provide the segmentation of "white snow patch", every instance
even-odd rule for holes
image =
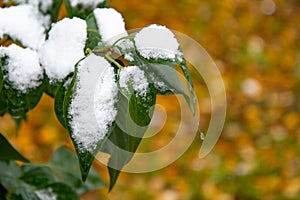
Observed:
[[[0,38],[4,38],[4,35],[8,35],[14,40],[18,40],[24,45],[34,49],[38,49],[45,40],[45,28],[49,22],[49,18],[44,16],[40,14],[36,8],[31,5],[22,4],[18,6],[13,6],[6,8],[0,8]]]
[[[134,44],[132,40],[128,39],[123,39],[125,40],[120,40],[122,41],[118,42],[117,46],[123,51],[130,51],[134,50],[135,46],[134,48]]]
[[[24,49],[14,44],[7,47],[0,47],[0,57],[7,56],[7,65],[2,66],[3,71],[5,71],[8,73],[4,77],[5,80],[6,78],[13,88],[22,92],[25,93],[30,89],[36,88],[41,85],[43,77],[43,70],[39,63],[39,60],[37,52],[32,50],[28,48]]]
[[[140,96],[146,96],[148,89],[149,84],[147,79],[144,73],[139,67],[135,66],[128,66],[130,67],[125,67],[120,71],[120,75],[119,81],[120,87],[125,89],[128,91],[130,90],[129,85],[131,85],[133,90],[137,92]]]
[[[154,84],[154,87],[160,91],[164,92],[168,90],[169,89],[170,89],[164,82],[160,81],[156,78],[153,78],[152,80]]]
[[[112,124],[115,119],[117,114],[117,110],[115,106],[118,90],[117,85],[115,81],[115,75],[113,67],[108,67],[99,78],[96,86],[94,98],[94,106],[96,119],[98,123],[98,127],[100,132],[101,132],[103,137],[105,136],[108,130],[108,126]]]
[[[29,0],[28,3],[33,5],[37,7],[39,7],[40,5],[41,10],[45,12],[50,9],[53,3],[53,0]]]
[[[37,8],[41,7],[41,10],[45,12],[51,8],[53,1],[51,0],[14,0],[14,3],[19,4],[30,4],[36,7]],[[9,3],[10,3],[10,0],[4,0],[4,4]]]
[[[66,18],[52,25],[52,27],[49,33],[49,37],[47,41],[43,45],[40,51],[40,58],[41,62],[45,69],[47,75],[51,81],[60,81],[66,77],[70,73],[74,71],[74,66],[80,59],[84,57],[84,49],[87,36],[86,28],[87,26],[85,21],[76,17],[71,19]]]
[[[42,200],[55,200],[57,199],[57,195],[53,192],[52,188],[46,188],[48,189],[44,189],[35,191],[35,194]]]
[[[137,49],[141,56],[142,56],[147,59],[169,59],[174,60],[179,53],[179,45],[175,36],[171,31],[164,26],[154,24],[142,29],[141,31],[137,33],[134,39]]]
[[[104,42],[107,42],[108,44],[112,44],[117,40],[120,38],[128,35],[126,31],[125,26],[124,20],[121,14],[114,9],[110,8],[98,8],[93,11],[98,27],[99,32]]]
[[[129,52],[130,53],[125,53],[124,55],[124,59],[128,61],[132,61],[130,62],[134,61],[134,59],[133,54]]]
[[[92,54],[78,64],[78,78],[75,87],[75,92],[70,107],[69,112],[71,119],[72,136],[77,143],[78,143],[81,150],[87,150],[93,152],[96,147],[98,142],[104,138],[108,131],[109,126],[113,123],[117,114],[117,110],[114,104],[116,103],[118,90],[115,81],[115,77],[113,69],[107,61],[102,57]]]
[[[103,0],[70,0],[71,7],[75,7],[79,5],[81,5],[85,7],[92,7],[94,8],[101,3],[105,1]]]

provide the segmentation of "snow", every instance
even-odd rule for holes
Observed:
[[[13,88],[22,92],[22,93],[26,93],[30,89],[36,88],[42,84],[43,74],[43,70],[40,65],[38,56],[37,52],[32,50],[28,48],[24,49],[14,44],[7,47],[0,47],[0,57],[7,56],[7,65],[2,66],[2,70],[6,72],[4,78],[8,82],[10,83]]]
[[[179,45],[176,39],[174,34],[168,29],[164,26],[154,24],[142,29],[141,31],[137,33],[134,39],[137,49],[141,56],[142,56],[147,59],[167,59],[174,60],[179,53]]]
[[[143,96],[145,97],[147,93],[149,84],[147,79],[144,73],[139,67],[135,66],[131,66],[127,67],[124,67],[120,72],[119,79],[119,83],[120,87],[125,89],[128,91],[130,91],[129,85],[131,85],[134,91],[136,91],[138,95]]]
[[[98,123],[98,127],[100,132],[101,132],[101,139],[105,136],[108,131],[108,126],[112,125],[112,124],[115,119],[117,114],[117,110],[115,106],[115,105],[117,98],[118,90],[117,85],[115,81],[115,75],[113,67],[110,67],[106,69],[106,70],[98,80],[95,91],[94,100],[94,106],[96,119]]]
[[[85,7],[92,7],[94,8],[101,3],[105,1],[103,0],[70,0],[71,7],[75,7],[79,5],[83,5]]]
[[[134,46],[134,42],[133,44],[132,40],[129,39],[125,39],[123,40],[119,42],[118,41],[117,47],[119,47],[122,51],[123,52],[129,51],[133,51],[135,47]]]
[[[124,55],[124,59],[128,61],[133,62],[134,60],[133,54],[129,52],[130,53],[125,53]]]
[[[114,9],[110,8],[98,8],[93,11],[97,23],[98,29],[103,41],[109,44],[112,44],[117,40],[122,37],[127,36],[127,32],[126,32],[124,20],[121,14]]]
[[[50,82],[60,81],[66,77],[70,73],[74,71],[74,66],[80,59],[84,57],[85,42],[87,38],[87,34],[86,30],[87,26],[85,21],[76,17],[71,19],[66,18],[52,25],[52,27],[49,33],[49,37],[47,41],[43,45],[40,51],[40,58],[41,62],[45,69],[46,73],[50,80]]]
[[[38,49],[45,40],[45,29],[49,22],[49,18],[41,15],[36,8],[31,5],[22,4],[18,6],[13,6],[6,8],[0,8],[0,38],[2,38],[6,35],[8,35],[14,40],[19,40],[22,44],[26,46],[34,49]]]
[[[41,9],[41,10],[45,12],[50,9],[51,9],[53,1],[54,0],[29,0],[29,2],[28,3],[33,5],[37,7],[39,7],[39,4]]]
[[[35,193],[38,197],[39,199],[44,200],[55,200],[57,199],[57,195],[53,192],[52,188],[46,188],[48,189],[44,189],[35,191]]]
[[[114,104],[116,103],[118,90],[115,81],[115,75],[113,69],[107,61],[102,57],[92,54],[78,64],[78,80],[75,84],[75,92],[69,109],[70,123],[72,130],[72,136],[81,150],[87,150],[93,152],[96,147],[98,142],[104,138],[108,131],[109,126],[113,123],[117,114],[117,110]]]
[[[17,4],[30,4],[36,7],[37,9],[39,6],[40,5],[41,10],[45,12],[51,8],[52,4],[53,1],[51,0],[15,0],[13,1]],[[11,0],[4,0],[4,4],[9,3],[10,3]]]

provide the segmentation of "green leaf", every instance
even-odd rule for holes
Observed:
[[[123,52],[121,51],[121,54],[131,53],[129,54],[135,59],[132,61],[128,61],[131,65],[142,66],[147,66],[144,68],[149,68],[148,65],[153,65],[156,69],[155,65],[164,65],[169,66],[172,70],[174,67],[174,65],[178,65],[182,71],[186,81],[189,93],[190,94],[186,94],[186,92],[181,91],[181,86],[179,86],[179,80],[176,80],[175,75],[172,71],[163,69],[162,71],[158,71],[158,74],[163,74],[167,72],[171,74],[171,79],[175,80],[168,81],[169,80],[166,81],[173,84],[169,85],[168,86],[173,90],[169,90],[163,91],[158,89],[158,94],[166,95],[167,94],[177,94],[175,93],[183,94],[186,101],[193,115],[195,115],[196,107],[196,96],[195,94],[191,76],[183,53],[180,48],[179,51],[180,53],[176,56],[175,60],[163,59],[146,59],[141,56],[136,50],[133,50],[129,49],[128,52]],[[173,93],[175,88],[177,92]],[[164,79],[168,79],[167,75]],[[153,78],[149,77],[151,78],[149,79],[153,81]],[[135,33],[131,34],[134,36]],[[121,50],[122,49],[120,47],[119,50]]]
[[[7,111],[7,100],[5,98],[3,93],[0,93],[0,116],[3,116]]]
[[[189,102],[188,104],[193,114],[194,116],[196,112],[197,102],[196,97],[192,80],[186,61],[183,56],[182,58],[182,62],[179,63],[179,65],[185,77],[187,82],[187,86],[189,90],[190,95],[192,103],[192,105],[191,107]]]
[[[64,1],[68,15],[68,17],[76,17],[74,16],[81,18],[86,18],[90,12],[91,13],[95,8],[106,8],[108,5],[108,0],[104,0],[103,2],[95,6],[97,7],[91,6],[87,6],[82,4],[78,4],[76,7],[72,7],[70,1],[71,0],[64,0]]]
[[[7,193],[7,191],[5,187],[0,183],[0,199],[5,199],[5,197]]]
[[[143,67],[148,75],[150,80],[154,83],[156,89],[158,94],[164,95],[175,94],[182,94],[192,113],[194,114],[195,110],[196,100],[193,88],[193,85],[189,85],[192,83],[190,83],[191,79],[186,79],[187,82],[188,91],[186,92],[178,76],[178,74],[175,68],[174,67],[174,63],[165,62],[167,63],[165,64],[153,63],[149,63],[145,66]],[[185,79],[188,75],[189,78],[189,72],[187,71],[188,72],[185,76]],[[192,99],[193,107],[191,104],[191,99]],[[186,93],[189,92],[190,96]]]
[[[147,127],[150,124],[153,112],[154,107],[156,100],[156,92],[152,83],[151,85],[150,83],[149,90],[145,96],[146,97],[138,95],[135,91],[131,96],[129,101],[129,105],[128,105],[130,117],[135,124],[130,126],[129,125],[128,123],[127,124],[129,129],[128,131],[133,130],[135,129],[140,130],[139,126],[143,127]],[[128,122],[132,121],[127,118],[127,122]],[[135,136],[139,136],[139,133],[136,133]],[[143,135],[144,134],[140,135],[143,136]]]
[[[27,187],[27,184],[17,178],[22,175],[22,172],[20,166],[17,165],[14,161],[10,160],[11,161],[0,161],[0,183],[9,191],[10,191],[15,188]]]
[[[1,93],[3,85],[3,73],[1,67],[0,68],[0,93]],[[1,63],[1,59],[0,61]],[[0,64],[0,66],[1,66],[1,65]]]
[[[63,104],[66,91],[65,87],[62,84],[58,89],[55,96],[54,101],[55,99],[54,104],[54,108],[56,116],[60,123],[65,127],[65,119],[63,109]]]
[[[121,171],[118,169],[121,169],[125,164],[129,162],[133,155],[132,151],[136,151],[137,147],[141,140],[141,138],[132,137],[125,132],[117,125],[115,125],[115,126],[112,133],[109,138],[109,140],[113,143],[109,143],[107,147],[106,146],[107,151],[111,154],[111,156],[108,163],[108,168],[110,179],[109,190],[110,192],[113,188],[118,178]],[[123,150],[130,149],[130,152],[123,154],[118,150],[118,148],[125,149]],[[134,149],[132,145],[129,144],[134,144],[135,148]]]
[[[25,187],[19,188],[10,192],[7,196],[7,199],[14,200],[42,200],[49,199],[64,200],[68,200],[72,199],[76,200],[80,198],[77,195],[74,190],[67,185],[62,183],[53,183],[39,189],[35,189],[31,187]]]
[[[90,55],[94,57],[89,57],[89,56],[79,61],[75,67],[75,71],[73,77],[73,78],[67,90],[66,97],[65,95],[63,109],[65,118],[66,126],[74,145],[79,161],[80,169],[83,182],[84,181],[85,181],[87,177],[93,161],[94,160],[94,156],[102,147],[111,131],[112,127],[112,126],[108,128],[108,132],[106,134],[106,138],[102,139],[104,140],[96,141],[98,143],[96,148],[92,150],[88,150],[82,146],[79,142],[75,140],[72,136],[73,135],[72,130],[70,123],[72,116],[70,116],[69,111],[70,106],[72,102],[72,100],[77,88],[77,84],[79,84],[78,75],[78,63],[85,59],[94,59],[95,55]],[[101,66],[101,63],[99,63],[99,68],[103,67],[103,71],[105,70],[105,66]],[[94,117],[92,113],[91,112],[91,117]],[[89,81],[88,77],[85,78]],[[95,60],[91,60],[92,63]],[[87,90],[89,89],[91,88],[87,88]],[[99,73],[99,71],[96,72]],[[100,73],[99,76],[101,75]],[[96,84],[96,79],[95,81]],[[88,120],[90,119],[85,119]]]
[[[76,157],[72,152],[65,147],[61,147],[55,151],[51,159],[50,160],[48,165],[58,173],[61,181],[75,189],[76,189],[78,195],[79,194],[80,195],[88,191],[93,190],[100,187],[105,185],[105,184],[99,176],[94,169],[91,169],[89,174],[85,183],[82,182],[80,175],[80,171],[77,158]]]
[[[16,150],[14,148],[0,132],[0,144],[1,148],[0,155],[0,159],[1,161],[8,160],[18,160],[24,162],[30,162]]]
[[[63,183],[53,183],[39,190],[37,191],[42,191],[46,193],[44,194],[50,193],[50,195],[54,195],[56,196],[56,200],[79,200],[79,198],[75,191],[70,187],[67,185]],[[42,198],[39,199],[43,200]],[[37,192],[36,190],[35,193]]]
[[[119,100],[117,106],[118,109],[117,122],[109,138],[110,143],[107,143],[105,149],[111,156],[109,160],[108,167],[110,177],[110,181],[109,190],[112,190],[118,178],[121,168],[130,161],[140,142],[142,138],[150,123],[152,116],[156,99],[156,94],[153,85],[150,85],[149,90],[145,97],[137,95],[136,92],[132,94],[129,100],[120,92],[118,98]],[[127,152],[125,154],[118,150],[120,148]]]
[[[149,63],[142,67],[146,72],[150,79],[154,85],[158,93],[163,95],[170,94],[181,94],[185,95],[185,91],[183,86],[180,80],[179,79],[177,72],[173,65],[173,64],[168,65],[156,63]]]
[[[65,127],[66,127],[65,122],[65,118],[63,110],[64,97],[65,97],[67,90],[68,87],[72,80],[72,74],[70,75],[64,79],[64,80],[57,89],[55,95],[54,100],[54,108],[56,116],[61,124]]]
[[[58,179],[50,168],[45,166],[41,166],[29,164],[22,166],[18,166],[14,161],[2,162],[0,160],[0,178],[1,186],[7,190],[6,198],[8,199],[25,200],[30,199],[42,200],[51,198],[56,197],[55,199],[61,200],[78,199],[76,192],[68,185],[63,183],[57,182]]]
[[[69,107],[71,103],[76,86],[78,69],[77,70],[77,65],[76,65],[72,80],[67,90],[64,100],[63,107],[63,111],[65,119],[66,126],[73,143],[78,157],[82,180],[85,181],[87,177],[93,161],[94,159],[93,153],[85,149],[80,149],[79,144],[73,139],[72,134],[72,129],[69,123],[70,119],[68,117],[69,115],[68,110],[69,112]]]
[[[28,199],[33,200],[40,200],[40,198],[38,198],[38,196],[34,193],[35,192],[27,188],[22,187],[24,188],[17,188],[16,190],[10,191],[9,192],[7,195],[7,199],[10,200],[24,200]]]
[[[60,171],[64,171],[76,174],[78,174],[78,172],[80,172],[78,164],[78,161],[73,153],[65,147],[59,147],[54,153],[48,163],[51,167],[56,169]]]
[[[3,177],[10,177],[15,178],[20,177],[22,173],[20,168],[14,161],[10,160],[8,161],[0,161],[0,179],[3,185],[6,185],[2,180]],[[5,187],[8,188],[10,188],[10,186]]]
[[[6,79],[3,80],[3,85],[1,94],[5,100],[7,102],[3,104],[6,105],[6,109],[8,113],[15,117],[23,117],[28,111],[36,106],[40,99],[44,91],[44,79],[39,80],[41,81],[41,85],[37,87],[32,89],[28,89],[25,93],[21,91],[14,89],[11,83]],[[7,57],[5,56],[0,59],[0,67],[3,69],[3,68],[7,63]],[[4,78],[5,76],[8,72],[5,70],[2,70]],[[4,108],[0,108],[0,112],[4,110]]]
[[[90,49],[94,49],[97,45],[98,47],[99,42],[101,42],[101,35],[99,34],[98,27],[96,20],[93,13],[91,13],[86,17],[87,29],[87,41],[86,39],[85,49],[89,48]]]
[[[49,184],[57,181],[57,179],[49,167],[43,166],[26,165],[22,167],[23,174],[19,179],[30,185],[40,188],[45,186]]]
[[[44,89],[45,93],[49,95],[50,97],[54,98],[58,89],[61,85],[63,81],[59,81],[51,82],[50,81],[46,74],[44,76],[44,86],[45,84]]]
[[[39,101],[43,93],[44,89],[44,85],[43,84],[38,87],[34,89],[30,89],[27,93],[23,93],[19,91],[12,88],[4,88],[3,91],[4,95],[7,100],[7,110],[11,115],[16,117],[20,117],[24,116],[24,114],[35,107]]]

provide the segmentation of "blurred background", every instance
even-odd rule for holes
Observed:
[[[122,13],[128,29],[140,28],[153,23],[161,24],[192,37],[204,47],[216,63],[222,75],[225,84],[227,96],[227,113],[226,122],[221,136],[213,151],[204,159],[199,160],[198,155],[202,140],[196,139],[182,157],[168,167],[151,173],[139,174],[122,173],[115,187],[110,194],[105,187],[84,195],[80,199],[131,199],[186,200],[211,199],[221,200],[268,199],[300,199],[300,116],[298,112],[300,104],[298,101],[300,89],[300,0],[224,0],[220,1],[202,0],[185,0],[181,1],[169,0],[129,1],[111,0],[109,5]],[[0,132],[7,136],[14,146],[31,161],[41,163],[47,161],[55,149],[63,145],[73,148],[66,132],[56,119],[53,109],[53,100],[45,94],[39,105],[28,114],[28,123],[22,123],[19,132],[8,115],[0,118]],[[173,97],[159,97],[158,102],[164,105],[169,118],[160,133],[144,141],[139,148],[140,152],[150,151],[162,147],[172,140],[180,117],[179,109],[174,105]],[[205,132],[209,123],[211,112],[209,95],[202,77],[195,73],[193,77],[199,103],[201,119],[200,123],[201,129]],[[95,166],[104,180],[108,180],[106,167],[95,161]]]

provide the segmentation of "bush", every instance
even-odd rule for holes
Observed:
[[[44,92],[55,99],[54,106],[57,118],[64,127],[68,130],[76,151],[79,162],[79,168],[75,157],[68,150],[61,148],[56,151],[47,165],[38,165],[32,164],[12,147],[2,134],[1,137],[0,166],[1,196],[13,199],[40,199],[54,197],[58,199],[75,199],[82,193],[103,185],[101,179],[90,169],[95,155],[100,151],[110,154],[108,165],[110,178],[109,191],[113,188],[123,166],[128,163],[137,149],[146,130],[150,123],[157,95],[182,94],[193,114],[195,110],[195,97],[192,83],[186,62],[174,34],[164,26],[153,24],[128,35],[122,15],[112,8],[107,8],[108,1],[80,1],[68,0],[64,1],[68,16],[58,21],[58,16],[63,0],[43,1],[27,1],[4,1],[4,8],[0,8],[0,36],[1,40],[0,53],[0,115],[9,114],[19,123],[26,118],[26,113],[37,105]],[[177,74],[176,67],[180,68],[184,75],[189,90],[186,92]],[[116,153],[119,147],[130,153],[125,156]],[[27,163],[22,165],[16,164],[15,159]],[[68,162],[67,166],[61,165],[61,161]],[[77,177],[81,171],[81,180]],[[84,185],[83,181],[90,182]]]

